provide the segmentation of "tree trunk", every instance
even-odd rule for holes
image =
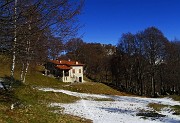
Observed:
[[[23,82],[24,72],[24,62],[22,65],[21,74],[20,78],[21,82]]]
[[[17,28],[16,30],[17,26],[17,0],[15,0],[15,4],[14,13],[15,14],[14,17],[14,26],[15,30],[14,31],[14,35],[13,48],[13,56],[11,70],[11,77],[14,78],[15,62],[16,60],[16,50],[17,36]]]
[[[27,44],[27,52],[26,50],[27,54],[26,66],[23,79],[23,83],[25,83],[26,78],[25,80],[27,74],[30,62],[30,41],[28,39]]]
[[[23,79],[23,83],[25,83],[26,77],[28,70],[30,62],[31,57],[30,56],[30,47],[31,41],[30,40],[32,39],[28,39],[27,42],[26,46],[27,44],[26,52],[27,56],[26,61],[26,67]],[[31,35],[31,31],[30,33],[31,29],[31,23],[30,25],[31,21],[30,19],[29,25],[29,29],[28,27],[29,31],[29,35]],[[31,17],[31,19],[32,19],[32,18]],[[29,36],[29,38],[30,38],[30,37]]]
[[[25,73],[24,74],[23,83],[25,83],[26,77],[28,71],[29,65],[29,61],[27,61],[26,66]]]
[[[151,78],[152,90],[152,96],[155,97],[156,96],[155,83],[154,77],[154,73],[153,72]]]

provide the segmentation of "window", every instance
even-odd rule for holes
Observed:
[[[75,69],[73,69],[72,72],[75,73]]]
[[[79,73],[81,73],[81,69],[79,69]]]
[[[69,76],[69,71],[65,71],[64,75],[65,73],[65,76]]]

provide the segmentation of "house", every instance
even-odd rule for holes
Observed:
[[[79,63],[78,61],[62,60],[49,60],[45,67],[45,74],[48,75],[50,74],[60,79],[64,82],[83,82],[83,68],[84,64]]]

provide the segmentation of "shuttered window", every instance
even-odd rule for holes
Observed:
[[[75,73],[75,69],[74,68],[72,72]]]

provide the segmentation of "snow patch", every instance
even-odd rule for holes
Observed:
[[[4,79],[0,78],[0,90],[2,88],[3,89],[4,88],[2,84],[3,80]]]
[[[73,96],[84,98],[108,98],[108,97],[104,95],[90,94],[82,93],[74,92],[66,90],[59,89],[45,88],[39,88],[39,90],[46,91],[46,92],[49,91],[54,92],[58,92]]]
[[[59,89],[45,88],[39,88],[39,90],[46,91],[59,92],[67,94],[73,96],[80,97],[82,99],[74,103],[67,104],[59,103],[51,103],[50,106],[55,107],[59,107],[64,108],[64,113],[65,113],[77,116],[84,118],[90,119],[95,123],[165,123],[163,122],[172,123],[179,123],[180,121],[180,117],[176,115],[172,115],[173,112],[168,109],[163,109],[160,113],[167,116],[163,117],[154,119],[150,118],[144,119],[140,116],[135,115],[141,111],[152,111],[152,109],[146,106],[150,103],[155,103],[167,105],[180,105],[179,101],[175,101],[170,98],[145,98],[137,97],[123,96],[105,95],[91,94],[83,93],[73,92],[66,90]],[[115,100],[116,101],[101,101],[85,100],[82,98],[108,98]]]

